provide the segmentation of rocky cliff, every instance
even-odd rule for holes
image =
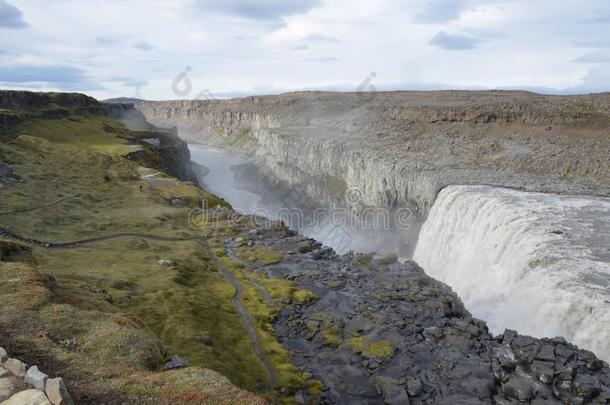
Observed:
[[[408,206],[425,216],[439,190],[450,184],[482,184],[547,192],[610,195],[610,94],[582,96],[545,96],[524,92],[489,92],[298,93],[229,100],[152,102],[136,100],[135,105],[152,124],[163,127],[177,127],[181,137],[189,141],[225,146],[252,154],[265,163],[271,174],[293,185],[302,185],[312,193],[312,183],[331,181],[341,189],[358,188],[363,204],[378,207]]]
[[[91,97],[77,93],[37,93],[25,91],[0,91],[0,136],[11,137],[11,129],[22,122],[36,120],[59,120],[65,118],[72,120],[79,120],[89,116],[96,116],[112,118],[121,121],[126,128],[138,132],[140,136],[129,141],[139,145],[141,150],[129,154],[128,158],[157,168],[173,176],[186,180],[195,180],[190,164],[190,153],[185,141],[177,137],[175,131],[162,131],[149,124],[142,113],[134,108],[133,104],[121,103],[101,103]],[[118,130],[106,126],[106,132],[125,137]]]

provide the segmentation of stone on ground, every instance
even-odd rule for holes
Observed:
[[[33,389],[22,391],[17,393],[12,396],[7,400],[1,403],[0,405],[53,405],[49,401],[44,393],[40,391]]]
[[[27,365],[21,361],[16,359],[10,358],[4,362],[4,368],[11,372],[14,375],[20,377],[24,377],[26,373],[27,369]]]
[[[163,366],[162,371],[164,371],[178,369],[184,368],[188,367],[188,364],[185,360],[178,356],[172,356],[170,360]]]
[[[384,402],[389,405],[410,405],[410,400],[406,390],[404,386],[397,381],[391,378],[387,377],[377,377],[377,382],[383,394]]]
[[[26,384],[30,385],[39,390],[45,392],[45,385],[47,381],[48,376],[40,371],[37,366],[33,366],[28,369],[24,380]]]
[[[46,386],[46,393],[50,402],[54,405],[73,405],[73,401],[64,383],[62,378],[54,378],[48,380]]]
[[[14,393],[18,391],[21,387],[20,380],[16,377],[11,376],[7,377],[0,378],[0,401],[3,401],[7,399]]]

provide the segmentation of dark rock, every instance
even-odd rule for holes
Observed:
[[[534,360],[539,350],[540,346],[538,343],[532,342],[531,344],[522,346],[517,346],[514,350],[515,356],[518,361],[522,364],[528,365]],[[515,341],[512,342],[515,344]]]
[[[553,384],[553,392],[556,397],[560,398],[569,397],[572,392],[572,380],[573,378],[572,373],[568,374],[562,373],[555,377]]]
[[[475,397],[482,398],[480,399],[490,398],[493,394],[495,383],[494,379],[490,376],[482,377],[484,376],[472,376],[467,378],[460,383],[460,387],[467,393]]]
[[[184,368],[188,367],[188,363],[185,360],[178,356],[172,356],[168,362],[163,366],[161,370],[164,371],[178,369]]]
[[[545,361],[553,362],[555,358],[554,350],[552,346],[548,344],[545,344],[540,347],[540,349],[537,354],[536,353],[535,359]]]
[[[537,380],[545,384],[550,384],[553,382],[554,372],[554,368],[553,363],[548,362],[544,361],[534,361],[531,366],[531,370],[534,374]]]
[[[188,204],[183,198],[177,197],[173,197],[171,198],[170,199],[170,205],[174,207],[184,207],[188,206]]]
[[[599,395],[601,393],[599,380],[590,375],[586,374],[578,373],[575,378],[573,382],[573,388],[575,393],[581,398],[585,400],[589,400]]]
[[[377,383],[381,390],[385,404],[392,405],[410,405],[410,400],[404,387],[392,378],[386,377],[377,377]]]
[[[510,399],[516,400],[521,402],[525,402],[529,401],[533,398],[534,390],[534,386],[531,380],[522,377],[513,377],[507,382],[502,385],[502,392],[505,398]]]
[[[298,286],[315,292],[319,299],[306,304],[286,303],[274,325],[277,337],[294,355],[294,364],[325,384],[324,398],[305,398],[306,402],[378,404],[396,398],[401,402],[405,392],[412,403],[439,404],[509,403],[536,399],[553,403],[554,398],[576,403],[587,395],[593,395],[596,382],[604,390],[605,366],[594,372],[585,367],[590,363],[593,370],[599,366],[593,356],[560,339],[538,339],[507,330],[494,340],[489,333],[485,323],[470,316],[459,299],[449,288],[409,266],[399,264],[379,265],[362,255],[338,256],[323,248],[304,254],[286,255],[298,245],[315,246],[310,240],[277,238],[284,247],[272,246],[286,256],[283,264],[269,267],[272,274],[294,281]],[[392,357],[377,356],[372,353],[385,351],[382,345],[367,353],[372,342],[383,342],[392,348]],[[580,382],[578,395],[571,379],[578,373],[592,374],[593,380]],[[380,382],[392,375],[393,381]],[[338,341],[329,344],[328,336]],[[403,381],[401,376],[410,376]]]
[[[602,360],[596,359],[592,359],[586,363],[586,368],[591,371],[597,371],[601,370],[604,366],[604,362]]]
[[[414,397],[419,396],[422,392],[423,387],[422,383],[420,379],[416,377],[411,377],[406,379],[406,386],[407,392],[409,396]]]

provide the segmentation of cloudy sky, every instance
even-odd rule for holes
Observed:
[[[79,91],[101,98],[135,96],[151,99],[223,97],[251,94],[266,94],[305,89],[340,90],[521,88],[549,93],[576,93],[610,91],[610,1],[604,0],[208,0],[0,0],[0,87],[39,90]]]

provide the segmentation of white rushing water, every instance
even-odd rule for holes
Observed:
[[[492,332],[499,333],[508,328],[537,337],[562,336],[606,360],[610,360],[610,199],[533,193],[482,186],[450,186],[441,191],[421,231],[414,258],[429,274],[451,286],[474,315],[487,321]]]

